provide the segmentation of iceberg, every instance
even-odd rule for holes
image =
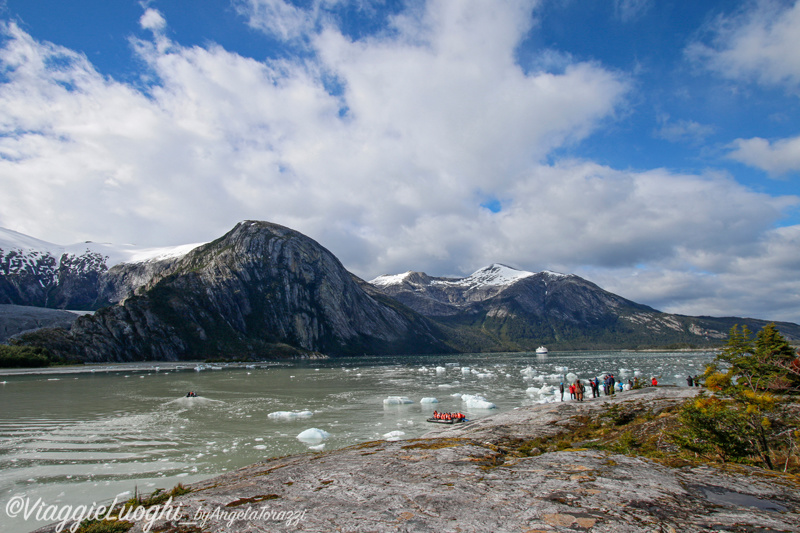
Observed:
[[[461,398],[463,402],[465,402],[467,408],[478,409],[494,409],[498,407],[495,404],[490,402],[483,397],[479,395],[462,394]]]
[[[437,366],[435,369],[436,373],[439,374],[444,373],[446,372],[446,368],[441,366]]]
[[[308,418],[313,416],[313,412],[309,410],[304,410],[300,411],[278,411],[270,413],[267,416],[272,419],[284,419],[289,420],[299,418]]]
[[[297,435],[297,439],[303,442],[310,443],[318,443],[329,438],[330,434],[323,430],[316,428],[311,428],[304,431]]]
[[[438,399],[434,397],[425,397],[420,400],[421,405],[422,404],[427,404],[438,403]]]
[[[383,435],[383,438],[388,441],[395,441],[400,440],[400,438],[406,434],[402,431],[396,430],[397,431],[392,431]]]
[[[415,403],[410,398],[403,396],[390,396],[383,400],[384,405],[397,405],[410,404]]]

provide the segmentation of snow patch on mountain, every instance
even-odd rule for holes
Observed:
[[[19,265],[51,255],[56,261],[58,266],[65,255],[75,257],[92,256],[98,259],[109,268],[121,263],[139,263],[180,257],[204,243],[199,243],[169,247],[154,247],[146,248],[133,245],[119,245],[107,243],[97,243],[89,241],[67,245],[59,245],[40,240],[6,228],[0,228],[0,250],[6,258],[17,256]]]
[[[382,275],[377,277],[369,282],[371,285],[385,286],[398,285],[403,283],[412,273],[412,271],[408,271],[402,274],[388,275]]]
[[[447,281],[435,280],[433,284],[442,284],[461,287],[470,288],[493,286],[508,286],[520,280],[534,275],[534,273],[519,270],[497,263],[495,263],[479,270],[467,277],[459,280]]]
[[[450,287],[462,289],[474,289],[484,287],[507,287],[518,281],[536,275],[531,272],[519,270],[499,263],[495,263],[478,270],[466,278],[430,278],[429,284],[444,287]],[[414,280],[409,279],[412,275],[419,274],[412,271],[408,271],[402,274],[384,275],[378,277],[369,282],[375,286],[388,287],[399,285],[409,281],[413,284]],[[546,271],[542,273],[552,277],[563,277],[567,275]]]

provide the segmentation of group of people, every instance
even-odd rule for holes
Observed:
[[[186,397],[197,397],[197,396],[196,392],[191,391],[187,393]]]
[[[440,413],[437,411],[433,411],[433,418],[439,420],[445,420],[460,421],[466,419],[465,415],[459,412],[455,413]]]
[[[575,382],[565,387],[565,383],[561,381],[559,389],[561,396],[561,401],[563,401],[565,391],[569,393],[572,400],[583,401],[586,389],[585,385],[578,378]],[[625,390],[623,382],[617,380],[613,374],[607,374],[602,381],[603,392],[605,396],[614,395],[615,390],[621,391]],[[600,387],[601,383],[598,377],[588,379],[588,383],[592,393],[592,398],[600,397]],[[690,387],[701,387],[698,376],[690,376],[687,377],[687,385]],[[628,380],[628,389],[632,389],[639,388],[640,385],[638,376]],[[658,387],[658,380],[655,376],[650,379],[650,385],[654,387]]]
[[[612,373],[604,376],[602,383],[598,377],[587,379],[592,394],[592,398],[599,398],[601,385],[605,396],[614,395],[616,389],[620,391],[625,390],[623,382],[617,380]],[[563,401],[565,391],[569,393],[572,400],[583,401],[585,397],[586,387],[578,378],[575,382],[565,387],[564,382],[561,382],[559,389],[561,396],[561,401]],[[639,378],[634,376],[633,380],[629,379],[627,384],[628,389],[639,388]],[[657,380],[654,376],[651,381],[652,386],[657,386]]]

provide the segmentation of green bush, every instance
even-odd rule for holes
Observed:
[[[51,362],[51,357],[50,353],[47,349],[38,347],[0,345],[0,368],[44,367],[49,366]]]

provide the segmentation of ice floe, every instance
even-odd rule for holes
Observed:
[[[288,420],[300,418],[308,418],[313,416],[313,412],[309,410],[299,410],[295,411],[278,411],[270,413],[267,416],[272,419],[283,419]]]
[[[383,400],[384,405],[393,405],[414,404],[413,400],[405,396],[389,396]]]
[[[474,409],[495,409],[498,407],[493,403],[488,401],[483,396],[479,395],[462,394],[461,397],[467,408]]]
[[[397,430],[396,431],[392,431],[383,435],[382,438],[388,441],[396,441],[401,439],[405,434],[405,432]]]
[[[328,439],[331,434],[324,430],[316,428],[309,428],[298,434],[296,438],[302,442],[311,443],[317,443],[324,440]]]

